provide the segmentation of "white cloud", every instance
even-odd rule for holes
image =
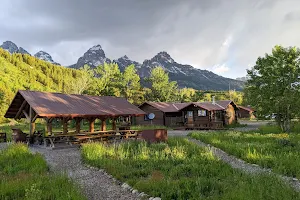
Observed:
[[[213,72],[214,72],[221,75],[222,74],[229,71],[231,69],[224,64],[220,64],[222,65],[215,65],[213,68]]]
[[[131,59],[141,62],[152,57],[160,51],[167,51],[178,63],[189,64],[202,69],[207,69],[231,78],[245,76],[249,63],[255,63],[256,59],[268,52],[277,44],[285,46],[300,46],[300,8],[300,1],[294,0],[226,0],[197,0],[183,1],[179,0],[151,1],[140,1],[134,0],[120,1],[90,0],[88,4],[82,1],[61,0],[63,1],[30,0],[31,4],[22,0],[2,0],[1,5],[6,8],[0,14],[0,43],[9,39],[32,53],[41,50],[49,52],[57,62],[67,65],[74,64],[83,53],[95,44],[100,44],[109,58],[114,59],[126,54]],[[235,73],[225,73],[229,71]]]
[[[231,45],[232,37],[231,35],[227,37],[222,44],[222,46],[227,47],[229,47]]]

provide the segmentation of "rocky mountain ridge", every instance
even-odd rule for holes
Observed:
[[[0,44],[0,48],[2,48],[10,52],[11,54],[14,53],[28,54],[31,55],[28,51],[21,47],[19,47],[14,43],[10,41],[5,41],[1,46]],[[44,51],[40,51],[33,55],[38,59],[46,61],[56,65],[60,65],[59,63],[55,62],[52,58],[50,54]]]
[[[242,90],[245,81],[231,79],[220,76],[210,71],[206,70],[198,69],[190,65],[185,64],[181,64],[175,61],[168,53],[164,51],[160,52],[150,59],[147,59],[142,63],[129,59],[126,55],[114,60],[107,58],[105,53],[101,46],[102,45],[95,45],[89,49],[76,61],[78,62],[68,67],[79,69],[86,64],[89,65],[92,69],[96,67],[105,63],[117,63],[121,71],[125,70],[127,66],[134,64],[141,79],[142,84],[147,85],[145,78],[149,77],[152,69],[160,65],[169,74],[170,80],[177,81],[179,88],[188,87],[193,88],[199,90],[228,90],[230,84],[230,89]],[[29,54],[26,50],[10,41],[5,41],[0,47],[12,53],[16,53]],[[54,64],[59,65],[59,63],[55,62],[52,58],[50,54],[44,51],[40,51],[33,55],[42,60],[44,60]]]
[[[244,83],[243,81],[236,80],[223,77],[216,74],[210,71],[206,70],[197,69],[190,65],[177,63],[168,53],[164,51],[160,52],[151,59],[146,59],[142,64],[138,62],[129,59],[126,55],[117,59],[111,61],[111,59],[107,58],[103,50],[100,45],[95,45],[86,52],[83,56],[79,58],[77,63],[68,67],[79,69],[85,64],[88,64],[92,69],[100,65],[104,65],[104,62],[109,63],[117,63],[121,71],[125,71],[126,67],[133,64],[136,68],[138,73],[142,79],[142,80],[150,75],[152,69],[160,65],[164,70],[168,72],[170,79],[177,82],[180,87],[189,87],[200,90],[228,90],[229,86],[233,89],[242,90]]]

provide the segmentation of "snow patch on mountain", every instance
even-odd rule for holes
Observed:
[[[153,58],[144,60],[142,64],[138,62],[132,60],[125,55],[119,58],[112,61],[112,62],[117,64],[122,72],[130,65],[135,65],[135,66],[143,84],[147,84],[143,79],[149,77],[152,69],[159,66],[163,68],[169,75],[171,81],[177,81],[179,87],[189,87],[202,90],[227,90],[229,83],[233,89],[241,90],[243,86],[243,82],[236,80],[231,79],[220,76],[210,71],[198,69],[190,65],[184,65],[176,62],[166,51],[162,51],[157,54]],[[79,58],[77,63],[69,67],[76,68],[78,69],[86,64],[88,64],[92,69],[105,63],[111,63],[111,59],[107,58],[101,46],[99,45],[95,45],[86,52],[83,56]]]
[[[39,59],[42,60],[49,62],[56,65],[60,65],[59,63],[55,62],[52,58],[50,54],[44,51],[40,51],[38,52],[34,55],[34,56]]]

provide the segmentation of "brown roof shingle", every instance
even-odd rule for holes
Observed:
[[[146,102],[143,104],[142,105],[146,104],[145,103],[150,105],[162,111],[163,112],[177,112],[183,108],[191,104],[192,103],[177,103],[161,102]]]
[[[162,111],[163,112],[177,112],[190,105],[195,105],[209,111],[216,110],[223,110],[233,101],[227,100],[223,100],[219,101],[215,101],[217,102],[214,104],[211,102],[200,102],[182,103],[178,103],[160,102],[144,102]],[[142,105],[144,105],[143,103]]]
[[[17,113],[18,108],[20,107],[24,98],[27,102],[40,117],[81,117],[122,116],[131,115],[136,116],[143,115],[146,113],[130,103],[124,98],[115,97],[111,96],[98,96],[80,95],[76,95],[57,93],[43,92],[24,90],[20,90],[12,102],[5,115],[6,118],[14,118]]]

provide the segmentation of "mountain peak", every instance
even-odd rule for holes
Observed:
[[[5,41],[0,47],[0,48],[4,48],[2,49],[6,50],[12,54],[13,53],[29,54],[30,55],[24,48],[20,47],[19,47],[14,43],[11,41]]]
[[[128,56],[126,55],[124,55],[124,56],[119,59],[129,60]]]
[[[19,50],[17,45],[14,43],[10,41],[5,41],[0,47],[8,51],[12,54],[13,53],[18,53],[18,49]]]
[[[174,59],[165,51],[161,51],[163,52],[159,52],[154,58],[155,58],[161,61],[172,63],[174,62]]]
[[[94,68],[105,63],[111,63],[111,61],[108,57],[107,59],[105,53],[103,50],[101,46],[101,45],[97,44],[99,45],[95,45],[85,52],[84,55],[79,58],[76,64],[70,66],[70,67],[78,69],[86,64],[90,66],[92,68]]]
[[[97,44],[99,45],[96,45],[90,48],[89,50],[92,51],[97,51],[102,50],[102,49],[101,45]]]
[[[43,60],[51,63],[57,65],[61,65],[58,63],[54,62],[54,61],[49,53],[48,53],[44,51],[40,51],[35,54],[34,55],[35,57],[41,60]]]

